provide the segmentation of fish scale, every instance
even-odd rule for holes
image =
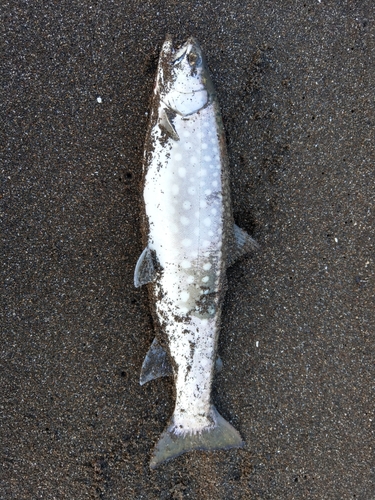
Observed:
[[[168,37],[163,45],[159,61],[149,128],[146,140],[144,170],[145,248],[138,261],[135,272],[135,285],[149,284],[159,338],[155,339],[144,361],[141,376],[141,384],[158,377],[172,374],[175,380],[176,394],[175,409],[169,425],[156,445],[150,464],[152,468],[166,460],[193,449],[217,449],[239,447],[243,445],[242,437],[217,411],[211,401],[211,390],[216,360],[222,301],[225,292],[226,270],[229,265],[257,245],[253,239],[234,224],[230,200],[225,139],[217,98],[200,46],[194,38],[189,38],[181,48],[175,51]]]

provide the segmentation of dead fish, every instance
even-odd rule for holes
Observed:
[[[136,288],[147,283],[153,303],[157,335],[143,363],[140,384],[158,377],[173,374],[175,382],[176,398],[174,413],[168,426],[155,447],[150,464],[151,469],[166,460],[191,450],[209,450],[242,447],[243,443],[241,436],[218,412],[211,401],[211,389],[216,361],[221,309],[226,288],[226,269],[242,256],[259,245],[247,233],[234,224],[229,190],[228,165],[224,131],[216,95],[200,45],[192,36],[177,50],[173,49],[172,39],[168,36],[162,47],[158,65],[150,122],[145,148],[144,173],[145,248],[136,265],[134,280]]]

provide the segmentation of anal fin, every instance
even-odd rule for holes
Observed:
[[[166,376],[173,376],[173,370],[167,353],[155,337],[144,359],[141,370],[140,381],[140,385],[143,385],[148,382],[155,379]],[[215,372],[220,373],[223,368],[223,363],[219,355],[217,357],[215,363]]]
[[[149,350],[146,355],[142,365],[141,373],[140,378],[140,385],[143,385],[149,381],[160,377],[173,375],[172,367],[167,354],[163,347],[159,343],[156,337],[155,337],[151,345]]]

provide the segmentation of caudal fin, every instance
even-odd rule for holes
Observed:
[[[164,432],[155,447],[150,463],[150,468],[153,469],[163,462],[189,451],[196,450],[212,450],[236,448],[244,447],[244,443],[238,431],[217,412],[216,408],[212,405],[212,413],[215,421],[215,425],[196,433],[176,434],[175,427],[172,423]]]

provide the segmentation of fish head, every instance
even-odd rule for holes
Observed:
[[[176,50],[173,47],[172,39],[168,36],[163,45],[159,59],[158,74],[156,92],[160,94],[161,101],[169,108],[180,115],[187,116],[196,112],[212,102],[215,92],[204,56],[201,48],[195,37],[189,37],[181,47]]]

